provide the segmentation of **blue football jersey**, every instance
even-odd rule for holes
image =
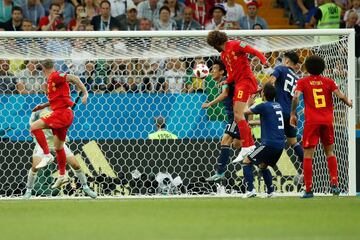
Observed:
[[[234,121],[233,103],[234,91],[234,83],[229,84],[227,83],[221,86],[223,91],[226,88],[228,88],[228,95],[226,99],[223,102],[226,113],[227,114],[228,122],[231,123]]]
[[[261,132],[261,142],[263,145],[270,146],[276,148],[285,148],[285,143],[284,122],[283,117],[282,108],[280,104],[276,102],[265,102],[257,105],[249,109],[255,114],[260,114]]]
[[[277,93],[276,98],[275,100],[282,106],[283,110],[284,117],[290,118],[291,106],[292,98],[294,95],[297,81],[299,78],[292,68],[291,70],[291,68],[284,66],[279,66],[274,69],[274,72],[271,74],[276,78],[276,82],[275,85]]]

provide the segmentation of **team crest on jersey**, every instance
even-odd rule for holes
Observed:
[[[244,42],[241,42],[240,45],[240,47],[244,48],[248,45]]]
[[[65,75],[65,73],[60,73],[59,75],[60,77],[64,77]]]

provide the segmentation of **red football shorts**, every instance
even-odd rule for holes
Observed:
[[[61,141],[65,141],[68,128],[70,127],[73,121],[74,116],[72,110],[68,108],[66,109],[60,109],[53,111],[50,115],[42,117],[41,119],[48,125],[50,129],[52,129],[53,134],[57,136]]]
[[[255,94],[257,90],[257,85],[256,80],[254,80],[251,78],[245,78],[235,82],[235,86],[234,93],[233,102],[239,101],[242,102],[247,102],[251,95]]]
[[[303,147],[306,148],[313,148],[318,144],[319,138],[324,146],[328,146],[334,144],[334,131],[333,124],[306,124],[306,122],[304,126],[303,137]]]

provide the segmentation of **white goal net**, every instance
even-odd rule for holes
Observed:
[[[220,143],[227,121],[222,104],[206,110],[201,108],[202,103],[215,98],[220,93],[217,84],[210,76],[204,80],[194,77],[192,69],[197,63],[205,62],[209,68],[220,55],[206,43],[206,31],[170,32],[67,32],[5,33],[0,36],[0,139],[0,198],[10,198],[22,196],[26,188],[26,179],[30,168],[35,145],[29,131],[31,109],[38,104],[47,101],[44,88],[46,81],[39,67],[39,61],[46,58],[54,59],[57,70],[78,75],[88,89],[90,96],[87,105],[78,104],[74,110],[75,119],[68,133],[68,145],[87,177],[88,183],[100,196],[198,195],[207,196],[217,194],[223,195],[241,193],[245,191],[241,166],[229,163],[225,174],[226,179],[218,183],[206,183],[205,179],[214,173],[220,148]],[[317,54],[325,58],[327,67],[325,75],[334,79],[342,90],[353,99],[354,65],[349,63],[353,49],[352,31],[345,31],[321,32],[301,31],[228,31],[230,39],[241,39],[264,53],[273,67],[264,70],[257,58],[249,56],[252,68],[260,84],[270,75],[273,68],[281,63],[285,51],[292,50],[298,53],[302,62],[308,55]],[[355,113],[336,100],[335,105],[335,153],[338,159],[339,181],[342,193],[354,194],[355,175],[353,170],[355,159],[354,132]],[[57,164],[53,163],[47,167],[38,171],[33,191],[34,196],[50,197],[59,196],[82,196],[81,185],[68,165],[67,170],[71,182],[60,189],[54,190],[50,187],[57,175]],[[290,148],[284,151],[276,169],[272,169],[277,193],[296,193],[302,190],[298,180],[302,172],[301,165]],[[318,147],[314,159],[314,191],[326,194],[329,190],[329,178],[326,161],[322,149]],[[165,129],[178,137],[177,139],[151,140],[149,134],[156,132],[156,123],[163,123]],[[261,176],[257,174],[255,180],[256,191],[263,192],[265,187]],[[298,137],[301,140],[303,121],[303,104],[298,109],[300,119]],[[299,65],[297,73],[300,77],[306,75],[303,65]],[[76,89],[72,88],[73,100],[78,96]],[[233,149],[231,159],[236,156],[239,150]]]

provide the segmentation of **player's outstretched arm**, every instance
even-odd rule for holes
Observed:
[[[85,86],[84,85],[80,80],[79,77],[78,77],[74,75],[68,74],[66,80],[71,83],[75,85],[80,89],[83,94],[82,101],[83,104],[86,104],[88,96],[88,93]]]
[[[240,48],[242,48],[242,51],[250,54],[253,55],[257,56],[260,60],[262,64],[267,66],[269,65],[266,58],[261,52],[242,42],[240,44]]]
[[[223,89],[223,90],[219,96],[212,101],[211,102],[202,104],[202,108],[205,109],[214,105],[224,100],[225,100],[226,97],[228,97],[228,92],[229,90],[230,89],[227,88]]]
[[[346,95],[342,93],[339,89],[336,89],[334,92],[337,97],[348,106],[351,108],[352,108],[352,100],[349,100]]]
[[[291,110],[290,119],[290,125],[294,127],[297,127],[297,120],[296,111],[299,101],[299,100],[301,93],[300,91],[295,91],[295,93],[292,100]]]

